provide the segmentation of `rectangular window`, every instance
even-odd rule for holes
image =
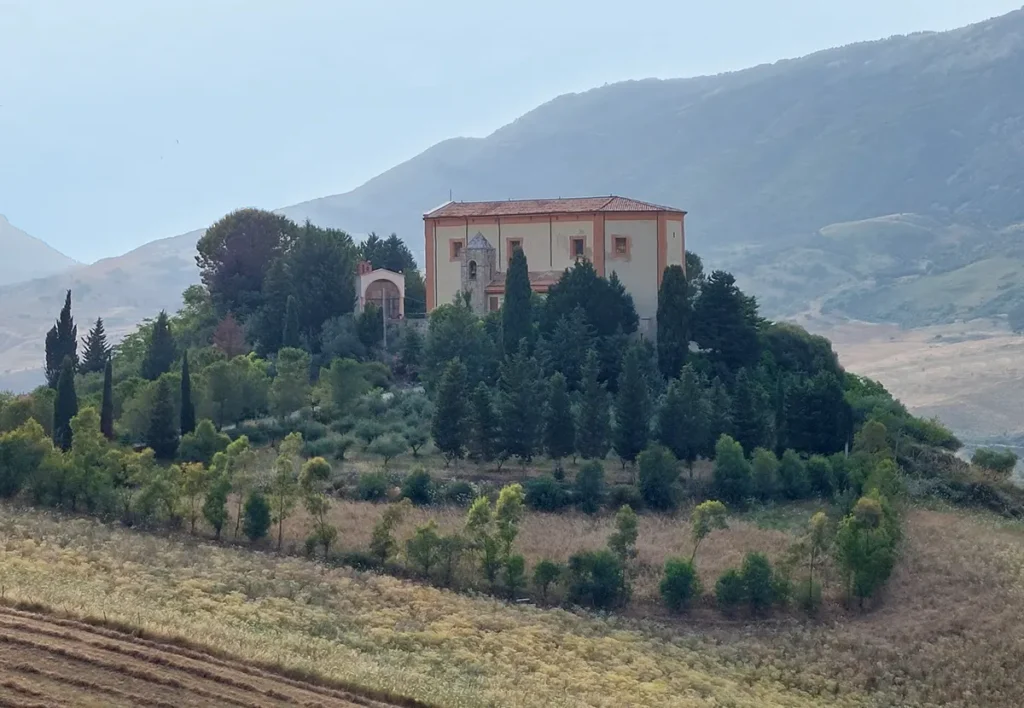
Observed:
[[[489,311],[493,312],[499,310],[499,300],[497,296],[489,296]]]
[[[464,241],[461,239],[454,239],[450,241],[450,261],[460,260],[464,245]]]
[[[585,239],[582,237],[574,237],[571,241],[571,253],[574,258],[578,259],[584,257],[585,253]]]
[[[628,252],[628,245],[627,238],[623,236],[614,236],[614,251],[616,255],[626,255]]]
[[[507,243],[508,245],[508,255],[507,253],[508,262],[511,263],[512,257],[515,251],[522,248],[522,239],[509,239]]]

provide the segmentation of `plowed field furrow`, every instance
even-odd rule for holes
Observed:
[[[381,708],[385,705],[325,686],[280,675],[268,669],[250,666],[231,658],[206,654],[199,650],[143,638],[86,623],[0,607],[0,708],[34,706],[151,706],[161,708],[232,706],[295,706],[352,708],[359,705]]]

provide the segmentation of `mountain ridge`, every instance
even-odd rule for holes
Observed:
[[[81,264],[39,239],[14,226],[4,215],[0,213],[0,252],[6,256],[0,260],[0,286],[30,280],[39,277],[43,277],[75,267]]]

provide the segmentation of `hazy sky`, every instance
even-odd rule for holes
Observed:
[[[0,212],[16,225],[82,261],[120,253],[148,241],[205,226],[225,212],[241,206],[277,207],[347,190],[442,139],[458,135],[483,136],[554,95],[630,78],[687,76],[731,70],[851,42],[916,31],[947,29],[1017,9],[1022,0],[699,0],[557,1],[405,0],[0,0]]]

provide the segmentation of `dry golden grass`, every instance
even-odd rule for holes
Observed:
[[[241,658],[271,663],[452,706],[814,706],[1024,706],[1024,527],[981,516],[926,510],[909,511],[905,552],[879,609],[869,614],[837,617],[826,623],[787,621],[757,625],[660,623],[578,616],[562,611],[509,606],[493,599],[459,595],[390,578],[329,569],[302,560],[126,531],[90,521],[0,507],[0,583],[8,600],[40,602],[63,611],[135,624],[149,632],[191,636]],[[725,546],[725,533],[701,555],[711,565],[721,553],[740,553]],[[644,531],[674,539],[671,524],[644,518]],[[568,518],[562,530],[580,529],[586,538],[602,538],[585,520]],[[765,532],[734,529],[734,542],[766,541]]]

